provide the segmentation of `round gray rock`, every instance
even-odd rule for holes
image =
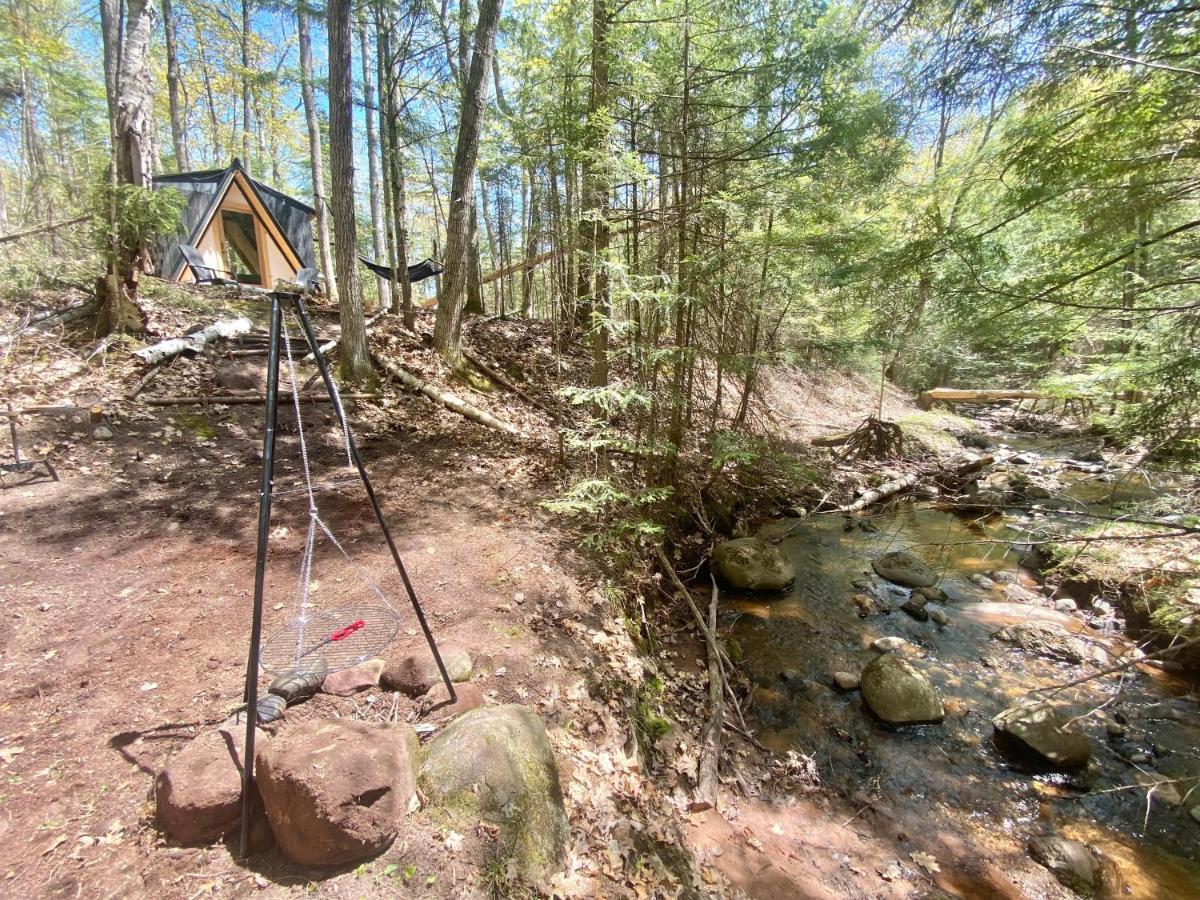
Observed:
[[[891,725],[934,723],[942,721],[944,714],[942,703],[927,678],[899,654],[889,653],[873,660],[862,672],[860,682],[862,695],[869,708],[882,721]]]
[[[541,719],[525,706],[511,705],[475,709],[458,718],[430,741],[419,774],[419,785],[431,805],[442,809],[454,824],[466,829],[482,819],[499,826],[501,851],[511,860],[520,876],[535,883],[563,865],[569,831],[555,758]]]
[[[898,550],[886,554],[872,561],[872,566],[877,574],[894,583],[913,588],[933,587],[939,578],[928,565],[915,554],[906,550]]]
[[[1089,740],[1076,723],[1068,724],[1069,720],[1045,702],[1009,708],[993,719],[998,746],[1016,756],[1031,756],[1038,762],[1051,768],[1067,770],[1080,768],[1086,765],[1090,757],[1091,749]]]
[[[732,589],[752,591],[781,591],[787,589],[795,580],[795,569],[791,562],[779,549],[756,537],[748,537],[725,541],[714,549],[712,557],[713,568],[723,583]]]
[[[347,719],[311,721],[274,738],[256,754],[257,782],[278,845],[288,857],[306,866],[325,867],[344,865],[374,856],[392,843],[415,798],[416,768],[419,746],[415,732],[408,725],[378,726]]]

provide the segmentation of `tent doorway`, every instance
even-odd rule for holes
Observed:
[[[257,224],[251,213],[225,209],[221,209],[220,216],[221,240],[226,271],[232,274],[241,284],[263,285],[262,273],[264,268],[261,252]]]

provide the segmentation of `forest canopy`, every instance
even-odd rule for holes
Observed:
[[[449,266],[441,290],[464,297],[438,332],[439,349],[453,357],[462,316],[488,311],[541,318],[593,347],[593,385],[613,403],[669,407],[666,441],[678,443],[698,380],[732,372],[749,394],[757,365],[779,353],[870,367],[915,390],[939,385],[1032,387],[1099,400],[1138,397],[1114,423],[1162,452],[1193,450],[1200,399],[1197,227],[1200,18],[1195,7],[1177,2],[778,2],[774,0],[537,0],[388,4],[364,0],[319,6],[224,0],[77,3],[72,0],[11,0],[0,13],[0,234],[88,216],[98,219],[112,259],[129,252],[107,221],[122,112],[136,126],[140,113],[117,94],[144,87],[144,161],[151,174],[224,167],[236,156],[256,178],[315,204],[322,267],[354,317],[358,278],[334,271],[338,249],[388,262],[433,256]],[[0,262],[6,291],[104,269],[105,257],[74,228],[54,233],[52,261],[8,245]],[[411,296],[427,297],[420,286],[369,280],[365,298],[411,316]],[[126,48],[143,34],[146,71],[133,71]],[[463,139],[467,122],[478,131],[476,148]]]

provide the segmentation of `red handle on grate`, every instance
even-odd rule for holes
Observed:
[[[358,630],[365,626],[365,621],[361,619],[343,628],[338,630],[331,635],[330,640],[334,642],[340,641],[348,637]]]

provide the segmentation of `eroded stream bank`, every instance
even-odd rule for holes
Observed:
[[[893,503],[858,516],[818,515],[764,527],[767,539],[788,532],[778,545],[798,574],[787,595],[725,595],[722,628],[753,682],[750,706],[764,744],[777,753],[795,751],[814,758],[822,778],[858,810],[847,828],[871,839],[895,842],[900,868],[880,871],[880,896],[912,896],[911,884],[931,880],[954,896],[1072,896],[1038,861],[1075,848],[1056,839],[1078,840],[1097,851],[1074,861],[1051,860],[1078,894],[1145,897],[1195,897],[1200,874],[1200,711],[1192,684],[1145,665],[1060,690],[1049,690],[1130,658],[1134,646],[1111,604],[1078,602],[1044,583],[1027,542],[1046,510],[1014,510],[991,516],[945,510],[938,498]],[[1009,463],[971,490],[983,506],[993,491],[1012,504],[1115,509],[1163,486],[1108,469],[1103,457],[1081,453],[1078,444],[1004,436],[995,454]],[[881,655],[876,640],[899,638],[898,654],[927,679],[945,711],[941,722],[891,728],[871,710],[858,690],[836,687],[835,672],[857,676]],[[1006,709],[1045,699],[1086,739],[1086,765],[1058,765],[1034,753],[1019,758],[997,744],[994,718]],[[914,591],[879,576],[871,562],[900,549],[914,552],[935,572],[937,601],[908,603]],[[937,861],[935,873],[915,862],[926,852]]]

